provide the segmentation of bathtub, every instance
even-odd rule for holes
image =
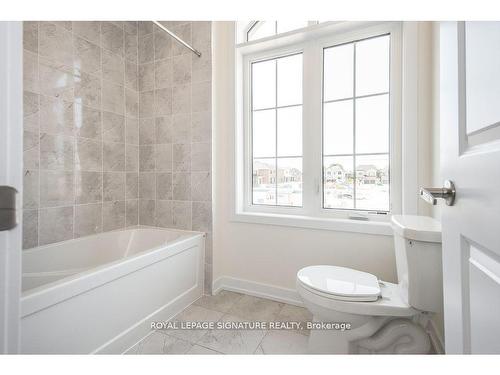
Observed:
[[[81,238],[35,248],[23,251],[23,291],[21,301],[21,352],[26,354],[33,353],[73,354],[94,353],[123,353],[150,332],[150,322],[154,320],[168,320],[200,297],[203,293],[204,233],[144,227],[135,227]]]

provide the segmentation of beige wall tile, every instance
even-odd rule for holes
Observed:
[[[39,80],[39,70],[38,59],[37,55],[32,53],[25,50],[23,53],[23,90],[37,93],[40,91]]]
[[[40,98],[40,131],[47,133],[54,134],[73,135],[75,130],[74,121],[74,112],[73,103],[50,97],[41,95]]]
[[[161,172],[163,173],[156,173],[156,200],[172,200],[172,173]]]
[[[211,143],[193,143],[191,146],[191,170],[194,171],[207,171],[207,172],[211,170]]]
[[[48,22],[40,22],[38,34],[39,34],[39,47],[38,51],[39,55],[57,63],[60,63],[68,67],[72,66],[72,61],[73,57],[72,52],[72,34],[64,28]]]
[[[127,172],[138,172],[139,168],[139,147],[136,145],[132,145],[128,144],[124,147],[126,147],[126,163],[125,168]]]
[[[139,199],[154,200],[156,195],[155,193],[156,185],[156,177],[154,172],[139,172]]]
[[[163,60],[155,61],[154,68],[155,88],[158,89],[171,87],[173,82],[172,76],[173,72],[172,58],[168,58]]]
[[[139,36],[143,36],[149,34],[153,32],[153,28],[154,24],[150,21],[139,21],[138,24],[138,34]]]
[[[156,143],[161,144],[168,143],[172,143],[172,116],[164,116],[160,117],[155,117]]]
[[[161,227],[166,227],[164,228],[172,227],[173,223],[172,214],[172,201],[168,200],[156,200],[156,221],[155,225]]]
[[[125,113],[125,100],[124,87],[113,83],[112,82],[103,80],[102,85],[102,109],[105,111],[112,112],[117,114],[124,115]]]
[[[138,197],[138,173],[126,173],[126,198],[127,200],[132,199],[137,199]]]
[[[190,143],[191,139],[192,115],[189,113],[185,113],[172,116],[172,143]]]
[[[33,210],[29,209],[27,210],[23,210],[23,220],[22,224],[23,230],[23,246],[22,244],[23,249],[27,249],[32,248],[38,246],[38,210]]]
[[[107,202],[103,203],[103,231],[108,231],[117,229],[124,228],[126,223],[126,210],[125,201],[119,201],[115,202]]]
[[[155,90],[155,116],[163,116],[172,114],[173,99],[172,94],[172,89],[168,88],[161,89]]]
[[[191,200],[191,177],[190,173],[173,173],[172,178],[172,199],[180,201],[187,201]]]
[[[83,105],[91,107],[96,109],[100,109],[101,105],[102,96],[101,81],[100,77],[81,72],[78,76],[75,77],[75,82],[74,95],[75,101]]]
[[[148,200],[140,199],[139,202],[139,224],[142,225],[147,225],[154,226],[155,224],[155,216],[156,218],[155,209],[155,201],[153,200]]]
[[[125,64],[125,85],[126,87],[137,91],[138,89],[138,67],[137,63],[128,61],[126,61]]]
[[[154,44],[154,48],[155,60],[159,60],[171,57],[172,55],[172,51],[173,43],[175,43],[170,36],[169,36],[164,32],[157,27],[155,27],[155,31],[154,38],[155,36]]]
[[[211,132],[211,111],[206,111],[204,112],[195,112],[192,114],[191,129],[191,142],[211,142],[212,133]]]
[[[172,112],[173,114],[190,113],[191,111],[191,85],[183,85],[181,86],[177,86],[173,88],[173,94]]]
[[[73,205],[75,199],[74,194],[75,190],[74,185],[74,173],[71,171],[48,171],[42,170],[40,173],[40,207],[68,206]]]
[[[139,114],[139,97],[137,91],[136,91],[126,88],[125,91],[125,113],[127,117],[136,118],[138,118]]]
[[[75,21],[72,23],[73,29],[73,33],[87,40],[96,44],[100,43],[100,21]]]
[[[125,200],[125,195],[126,179],[125,172],[103,172],[103,201],[118,201]]]
[[[126,203],[126,226],[133,226],[138,225],[138,209],[139,201],[137,200],[127,200]]]
[[[163,172],[171,172],[173,163],[173,148],[171,144],[160,144],[156,146],[156,171]]]
[[[115,113],[103,111],[102,115],[103,119],[102,126],[103,124],[103,131],[102,135],[103,141],[112,142],[125,143],[125,117],[121,115]]]
[[[173,84],[177,86],[178,85],[183,85],[191,83],[191,70],[192,72],[191,63],[191,54],[183,54],[185,55],[173,56],[173,71],[172,76]]]
[[[138,38],[137,34],[130,34],[126,32],[124,38],[124,47],[125,59],[131,62],[136,63],[138,62]]]
[[[75,200],[76,204],[97,203],[102,202],[102,191],[103,187],[102,182],[102,172],[86,172],[82,171],[77,173],[75,177]]]
[[[203,82],[201,83],[193,84],[192,89],[192,100],[193,112],[205,111],[209,111],[211,108],[211,82]]]
[[[139,149],[139,171],[154,171],[155,169],[155,147],[153,146],[140,146]]]
[[[191,27],[191,23],[190,22],[174,27],[172,31],[180,38],[186,42],[186,43],[191,44],[192,38]],[[179,43],[174,42],[172,45],[172,55],[174,56],[186,54],[187,55],[193,53],[184,46]]]
[[[41,209],[39,213],[39,245],[43,245],[68,240],[73,238],[73,206],[68,207],[61,207]]]
[[[102,47],[114,53],[124,56],[124,30],[111,22],[101,22],[101,39]]]
[[[62,65],[47,60],[40,57],[38,69],[39,79],[39,90],[41,94],[57,98],[68,101],[73,101],[74,97],[74,89],[76,90],[82,84],[79,81],[79,86],[75,86],[75,83],[73,75],[69,68]],[[25,88],[31,91],[29,88]]]
[[[126,142],[127,144],[131,144],[138,145],[139,143],[139,123],[137,119],[129,118],[127,116],[126,121]]]
[[[112,52],[103,49],[102,54],[102,78],[106,80],[110,81],[118,85],[123,86],[124,84],[125,66],[125,62],[122,56]]]
[[[23,134],[23,164],[24,168],[31,169],[39,169],[39,136],[38,132],[24,131]]]
[[[191,199],[194,201],[211,201],[211,193],[212,195],[211,186],[211,172],[192,172],[191,175]]]
[[[24,49],[34,53],[38,53],[38,22],[28,21],[23,21],[23,47]]]
[[[60,135],[53,135],[45,133],[41,133],[40,138],[40,168],[52,170],[72,170],[74,166],[74,138],[72,137]]]
[[[74,50],[73,63],[74,68],[79,71],[83,71],[91,74],[100,75],[101,73],[101,49],[98,45],[91,42],[85,39],[75,36],[73,39],[73,46]]]
[[[102,140],[102,121],[101,110],[90,107],[79,105],[81,104],[74,103],[73,107],[74,109],[74,119],[75,135],[79,137],[89,138],[97,140]]]
[[[23,175],[23,209],[35,209],[39,207],[39,193],[40,189],[39,184],[39,171],[26,169]]]
[[[137,35],[138,33],[138,22],[136,21],[124,21],[123,23],[124,31],[129,34],[133,35]]]
[[[191,202],[187,201],[172,201],[172,221],[173,219],[172,225],[174,228],[187,230],[191,230]]]
[[[139,117],[141,118],[152,117],[154,116],[154,91],[144,91],[146,92],[141,92],[139,95]]]
[[[28,91],[23,91],[23,128],[25,131],[29,131],[38,132],[39,128],[39,95]]]
[[[154,62],[139,65],[138,69],[139,91],[150,91],[154,89],[155,82],[154,75],[155,72],[154,67]]]
[[[176,172],[186,171],[190,171],[191,167],[191,144],[173,144],[173,171]]]
[[[95,234],[102,232],[102,203],[95,203],[97,204],[75,205],[75,212],[74,237],[77,238],[90,235]]]
[[[125,171],[125,149],[124,144],[120,143],[104,142],[103,145],[103,171]]]
[[[192,229],[198,231],[206,232],[210,232],[212,227],[211,222],[212,224],[211,211],[211,202],[196,202],[196,201],[192,203]]]
[[[151,62],[154,60],[154,47],[153,34],[149,34],[144,36],[139,36],[138,43],[138,60],[139,64],[143,64]]]
[[[145,118],[139,120],[139,144],[142,145],[154,144],[155,142],[155,126],[154,119],[152,118]]]
[[[77,138],[76,142],[75,153],[75,169],[81,171],[102,171],[102,142],[84,138]]]

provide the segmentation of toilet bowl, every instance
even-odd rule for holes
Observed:
[[[418,322],[429,313],[439,311],[442,292],[440,252],[440,225],[434,219],[415,216],[393,216],[393,223],[399,284],[382,281],[372,274],[344,267],[329,265],[308,266],[298,271],[296,281],[296,289],[313,316],[313,323],[309,339],[309,352],[319,354],[386,353],[424,354],[430,351],[430,341],[428,335]],[[323,323],[340,323],[337,325],[327,325]]]

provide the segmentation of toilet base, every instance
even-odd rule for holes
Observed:
[[[374,317],[365,324],[355,329],[342,331],[332,330],[311,330],[308,348],[309,353],[314,354],[409,354],[428,354],[431,346],[429,336],[422,327],[408,319],[396,319],[388,317]],[[315,318],[314,321],[320,321]]]

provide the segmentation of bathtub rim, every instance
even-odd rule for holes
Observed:
[[[96,288],[111,281],[188,250],[196,246],[199,240],[203,240],[207,237],[205,232],[183,230],[145,226],[133,226],[104,233],[116,232],[134,229],[151,229],[182,232],[188,236],[177,239],[169,244],[154,247],[137,253],[130,257],[123,258],[88,269],[82,272],[24,291],[21,296],[21,312],[20,317],[23,318],[36,312],[50,307],[65,300]],[[201,255],[204,259],[204,252],[202,248]],[[165,253],[166,248],[173,250]],[[83,282],[87,279],[87,283]]]

